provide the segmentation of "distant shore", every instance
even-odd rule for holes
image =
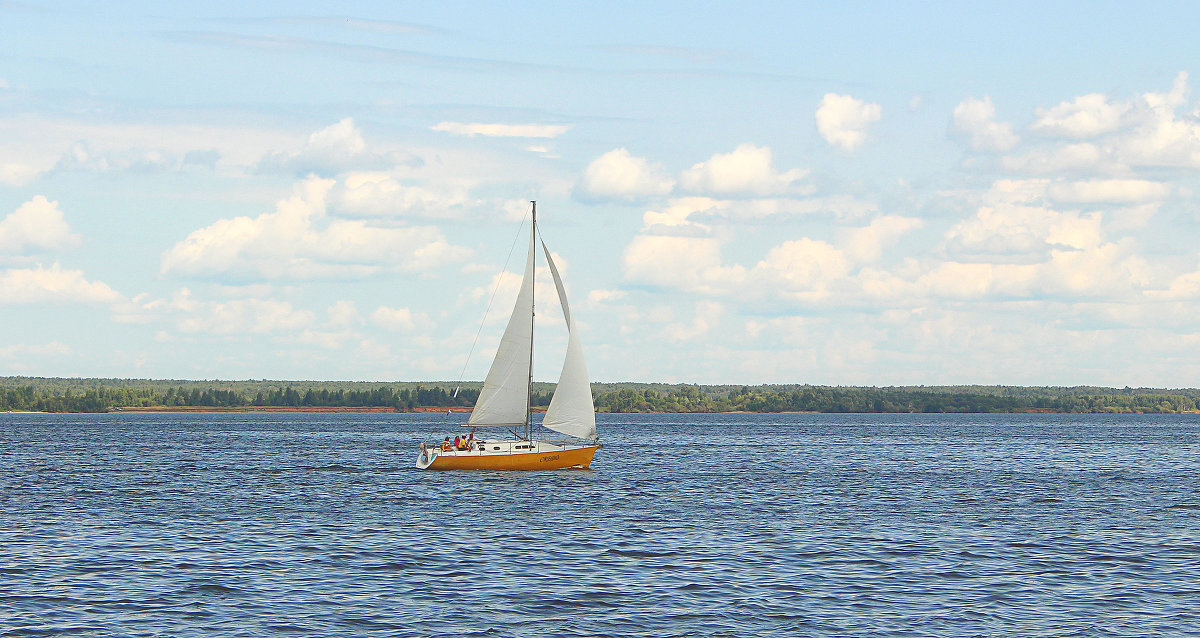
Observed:
[[[465,413],[470,413],[472,409],[468,407],[418,407],[407,409],[388,407],[330,407],[254,406],[232,407],[197,406],[152,406],[146,407],[110,408],[106,413]],[[741,410],[734,410],[715,412],[648,410],[633,412],[615,412],[598,410],[597,414],[832,414],[828,412],[795,410],[789,411],[760,412]],[[1081,412],[1040,408],[1029,408],[987,413],[1000,414],[1069,414]],[[846,414],[922,414],[919,412],[836,412]],[[32,414],[44,414],[49,412],[30,410],[14,410],[9,413]],[[1111,414],[1161,414],[1161,412],[1131,411]],[[1172,414],[1200,414],[1200,410],[1183,410]],[[536,413],[545,413],[545,407],[535,407],[532,411]]]
[[[903,386],[829,386],[802,384],[732,385],[665,384],[622,382],[591,384],[594,404],[597,413],[848,413],[881,414],[927,413],[1110,414],[1194,414],[1200,412],[1200,389],[1075,386],[1032,387],[995,385]],[[470,412],[484,386],[478,382],[362,382],[250,380],[163,380],[143,379],[0,377],[0,411],[84,413],[119,412]],[[551,400],[554,384],[535,382],[528,397],[535,410],[545,410]]]
[[[135,412],[158,413],[181,412],[231,412],[235,413],[272,412],[335,412],[350,413],[363,412],[367,413],[380,412],[388,412],[392,413],[407,412],[429,413],[440,412],[470,412],[470,408],[464,407],[418,407],[407,409],[377,406],[359,407],[297,406],[239,406],[231,407],[209,406],[148,406],[146,407],[118,407],[110,409],[109,412]]]

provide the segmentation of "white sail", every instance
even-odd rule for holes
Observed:
[[[589,439],[596,438],[595,410],[580,338],[572,318],[561,277],[543,241],[542,246],[557,290],[568,328],[568,341],[567,352],[558,384],[542,423],[547,428],[575,437]]]
[[[527,417],[531,361],[534,269],[535,247],[531,236],[526,266],[520,290],[507,326],[477,401],[468,422],[470,426],[504,425],[525,425]]]

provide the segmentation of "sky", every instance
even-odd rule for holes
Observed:
[[[562,272],[593,380],[743,384],[904,385],[977,384],[1193,387],[1200,383],[1200,44],[1196,3],[418,2],[131,2],[99,3],[0,0],[0,376],[405,381],[483,379],[516,294],[531,200],[537,200],[540,231]],[[567,338],[548,273],[539,270],[537,379],[557,379]]]

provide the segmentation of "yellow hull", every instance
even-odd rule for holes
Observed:
[[[547,470],[577,467],[588,468],[599,445],[538,452],[471,455],[438,454],[424,469],[433,470]]]

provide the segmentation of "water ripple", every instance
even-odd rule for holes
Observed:
[[[412,469],[414,443],[431,432],[452,432],[457,416],[380,414],[196,415],[0,415],[0,637],[19,636],[731,636],[857,635],[900,636],[1097,636],[1200,635],[1200,481],[1195,470],[1200,444],[1200,416],[1007,415],[602,415],[605,446],[592,471],[431,474]]]

